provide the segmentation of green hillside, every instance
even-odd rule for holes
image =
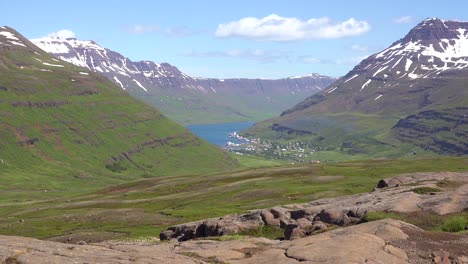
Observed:
[[[116,183],[131,179],[169,175],[177,175],[191,173],[202,173],[230,169],[237,166],[236,162],[220,149],[198,138],[181,126],[168,119],[155,109],[142,103],[131,97],[104,77],[56,59],[39,49],[11,28],[1,27],[1,32],[7,32],[0,36],[0,171],[2,200],[32,198],[38,193],[46,192],[51,196],[78,193],[98,188],[110,183]],[[18,40],[11,42],[12,36]],[[11,35],[9,39],[3,35]]]
[[[458,32],[460,28],[468,29],[468,23],[435,19],[427,19],[420,23],[404,37],[382,51],[372,55],[362,61],[347,74],[323,90],[282,113],[279,117],[262,122],[244,132],[244,136],[279,142],[284,145],[299,142],[305,147],[304,153],[310,153],[309,158],[316,160],[347,160],[369,158],[390,158],[414,156],[458,155],[468,155],[468,77],[468,62],[460,63],[466,58],[461,51],[465,48],[465,44],[455,44],[468,37],[463,33]],[[431,55],[428,50],[435,46],[440,46],[439,53]],[[450,39],[450,45],[442,45],[446,39]]]

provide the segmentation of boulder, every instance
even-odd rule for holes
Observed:
[[[292,219],[284,219],[280,220],[280,228],[285,229],[287,225],[288,226],[290,224],[296,224],[296,220]]]
[[[306,218],[301,218],[297,220],[295,224],[290,224],[285,227],[284,238],[287,240],[291,240],[303,237],[308,236],[320,230],[324,230],[328,228],[328,226],[324,223],[320,221],[312,222]]]
[[[402,181],[397,178],[386,178],[381,180],[377,183],[376,188],[379,189],[390,187],[399,187],[402,183]]]
[[[280,219],[276,218],[275,217],[271,211],[269,210],[263,209],[265,210],[261,210],[261,215],[263,222],[264,220],[265,225],[272,226],[280,226]]]
[[[159,234],[160,240],[170,240],[172,237],[173,239],[174,231],[172,230],[165,230]]]
[[[295,219],[304,218],[307,216],[314,216],[319,212],[313,208],[309,207],[307,208],[291,211],[290,214],[292,219]]]
[[[306,236],[305,232],[296,224],[291,224],[287,226],[286,227],[284,233],[284,239],[289,240],[291,240],[304,237]]]
[[[332,224],[340,226],[344,226],[349,225],[351,221],[348,216],[347,216],[343,210],[339,210],[329,209],[327,210],[322,210],[314,219],[314,221],[321,221],[325,223]]]

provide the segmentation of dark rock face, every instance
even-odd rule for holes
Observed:
[[[399,120],[397,124],[392,129],[398,139],[404,142],[409,142],[421,147],[441,154],[460,155],[464,155],[468,154],[468,107],[459,107],[450,109],[434,110],[423,111]],[[447,134],[451,135],[449,138]]]
[[[459,37],[456,31],[457,29],[466,27],[466,23],[462,22],[454,21],[446,21],[436,18],[429,18],[421,22],[408,33],[402,41],[420,41],[429,42],[438,41],[442,39],[451,39]]]
[[[239,216],[235,215],[231,215],[220,218],[216,218],[184,224],[173,226],[162,232],[161,231],[160,238],[162,240],[176,239],[179,241],[184,241],[199,237],[208,237],[228,235],[237,234],[245,231],[254,230],[260,228],[265,224],[263,221],[259,211]]]

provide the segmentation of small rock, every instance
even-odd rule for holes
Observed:
[[[286,226],[284,233],[284,238],[287,240],[292,240],[297,238],[304,237],[305,235],[301,229],[297,224],[288,224],[290,225]]]
[[[265,223],[266,225],[271,226],[280,226],[280,219],[277,218],[276,219],[274,214],[268,210],[261,210],[261,215],[262,219]]]
[[[173,230],[166,230],[162,232],[161,232],[159,236],[160,238],[160,240],[168,240],[172,238],[173,238],[174,232]]]
[[[77,245],[87,245],[87,242],[82,240],[82,241],[77,242]]]
[[[311,208],[303,208],[305,209],[301,209],[293,211],[290,212],[291,216],[292,219],[296,219],[303,218],[307,216],[315,215],[317,212]]]
[[[287,225],[288,226],[290,224],[296,224],[296,221],[292,219],[285,219],[283,220],[284,219],[280,220],[280,228],[285,229]]]
[[[446,251],[442,250],[435,252],[433,252],[433,262],[436,264],[450,264],[452,263],[450,259],[450,253]]]
[[[394,187],[399,187],[401,183],[401,181],[399,179],[395,178],[386,178],[381,180],[377,183],[376,188],[381,189],[381,188]]]

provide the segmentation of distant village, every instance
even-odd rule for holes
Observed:
[[[300,162],[304,162],[321,163],[317,160],[313,160],[313,154],[321,148],[312,148],[305,143],[299,142],[289,143],[285,144],[275,143],[257,138],[247,138],[240,135],[236,132],[231,132],[228,137],[233,138],[233,141],[227,141],[225,149],[239,155],[249,154],[254,155],[263,156],[268,158],[285,159]]]

